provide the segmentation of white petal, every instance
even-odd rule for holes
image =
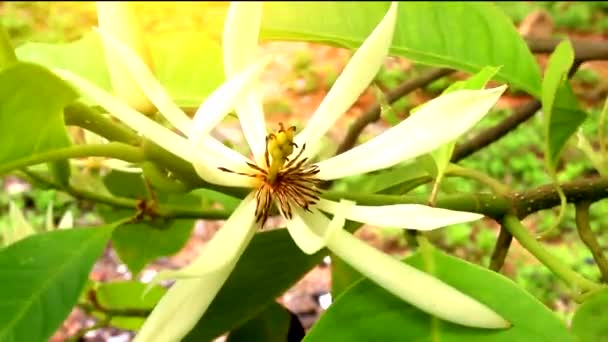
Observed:
[[[232,77],[244,70],[248,66],[253,63],[257,55],[259,34],[261,23],[263,6],[263,2],[231,2],[225,19],[222,44],[224,69],[227,77]]]
[[[251,88],[256,85],[260,75],[270,61],[269,57],[249,66],[242,72],[231,78],[225,82],[208,97],[198,109],[193,118],[193,124],[189,136],[191,139],[207,135],[236,105]]]
[[[201,136],[193,142],[189,141],[177,134],[155,122],[91,83],[72,73],[64,70],[54,69],[53,71],[61,77],[73,83],[82,91],[113,115],[135,130],[156,143],[163,148],[187,161],[192,163],[199,176],[206,181],[221,185],[251,187],[253,178],[221,171],[217,167],[222,166],[238,172],[248,160],[224,146],[216,140],[207,136]]]
[[[86,80],[77,75],[65,70],[57,69],[53,69],[54,73],[73,84],[80,90],[88,96],[114,116],[131,128],[159,145],[165,149],[187,161],[191,161],[193,152],[190,145],[187,140],[135,110],[125,103]]]
[[[126,70],[133,78],[147,97],[171,124],[182,132],[187,135],[190,128],[191,119],[176,105],[152,72],[150,70],[144,61],[129,47],[113,37],[103,29],[96,29],[105,44],[113,49],[127,67]]]
[[[126,2],[96,1],[99,26],[105,31],[107,35],[112,36],[119,40],[125,45],[136,52],[137,60],[141,59],[142,63],[152,67],[152,56],[147,46],[139,19],[136,12],[135,4]],[[121,100],[125,101],[133,108],[144,113],[151,113],[155,112],[155,108],[149,100],[151,98],[145,95],[135,81],[129,71],[129,66],[125,64],[123,59],[112,46],[108,45],[108,41],[103,40],[104,55],[110,76],[114,92]]]
[[[237,113],[241,127],[255,160],[257,164],[262,164],[264,160],[264,155],[266,147],[266,129],[262,101],[259,93],[256,89],[252,89],[238,104],[236,108]]]
[[[0,229],[0,234],[2,238],[2,242],[5,247],[36,233],[35,231],[28,221],[27,221],[22,212],[13,201],[9,201],[8,226],[3,229]]]
[[[59,229],[66,229],[73,228],[74,226],[74,221],[72,212],[69,210],[64,213],[64,214],[60,220],[57,227]]]
[[[467,131],[481,119],[499,99],[502,93],[506,90],[506,85],[495,88],[484,90],[461,90],[442,95],[430,101],[405,120],[369,141],[339,155],[318,163],[320,170],[316,177],[325,180],[329,180],[373,171],[389,167],[401,162],[432,151],[444,144],[454,140]]]
[[[223,62],[226,76],[232,77],[241,72],[256,59],[263,6],[263,2],[231,2],[224,24],[223,39],[222,45],[224,54]],[[262,103],[260,95],[253,89],[236,107],[237,114],[245,137],[257,163],[262,163],[265,149],[265,142],[266,130]]]
[[[213,300],[234,268],[238,260],[255,234],[257,226],[254,222],[255,202],[250,194],[239,206],[223,226],[212,239],[194,263],[182,270],[185,274],[186,279],[179,279],[160,300],[136,336],[135,341],[157,342],[179,341],[186,335],[199,320]]]
[[[467,326],[487,328],[506,328],[510,324],[486,306],[437,279],[386,254],[366,244],[344,230],[336,230],[327,240],[327,247],[335,254],[364,275],[396,296],[428,313],[445,320]]]
[[[315,150],[314,145],[318,143],[320,139],[342,114],[347,111],[369,85],[374,78],[384,61],[387,55],[392,42],[397,14],[397,2],[392,2],[386,15],[352,57],[330,90],[301,133],[295,138],[295,142],[300,145],[307,143],[311,151]]]
[[[354,205],[347,208],[341,208],[339,203],[323,199],[320,199],[317,205],[318,208],[332,214],[340,213],[350,220],[369,224],[380,227],[393,227],[420,230],[430,230],[447,226],[459,223],[469,222],[481,219],[484,215],[474,213],[437,208],[416,204],[402,204],[378,206],[366,206]]]
[[[330,224],[330,220],[317,210],[313,208],[311,213],[296,206],[293,211],[293,216],[291,220],[288,220],[286,225],[289,233],[296,245],[306,254],[314,254],[324,247],[325,247],[324,232]]]

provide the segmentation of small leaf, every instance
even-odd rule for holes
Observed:
[[[542,103],[545,125],[546,149],[546,160],[550,169],[554,169],[558,160],[559,155],[568,138],[575,132],[578,127],[586,118],[586,114],[579,109],[577,101],[568,82],[567,77],[569,71],[574,61],[574,52],[571,44],[569,40],[564,40],[559,44],[551,55],[548,62],[543,81],[542,94]]]
[[[102,227],[62,230],[38,234],[20,241],[0,251],[0,292],[4,298],[0,301],[0,341],[46,341],[52,335],[74,306],[84,286],[93,265],[104,249],[112,231],[113,226],[100,226]]]
[[[393,296],[366,278],[341,294],[309,332],[304,341],[425,341],[430,340],[455,341],[574,341],[563,323],[541,303],[503,276],[459,259],[433,250],[431,257],[436,277],[491,307],[511,322],[513,326],[507,329],[475,329],[437,320]],[[419,252],[405,261],[419,269],[425,268],[425,260]]]
[[[0,145],[3,151],[0,155],[0,163],[11,161],[47,150],[68,146],[70,143],[63,120],[63,108],[76,98],[76,93],[66,83],[44,68],[35,64],[25,63],[18,63],[0,72],[0,120],[1,124]]]
[[[96,298],[102,308],[111,310],[140,311],[141,317],[130,317],[127,315],[113,315],[109,325],[117,328],[131,330],[137,330],[143,323],[145,319],[142,315],[147,311],[151,311],[167,290],[160,286],[153,286],[144,297],[143,293],[147,285],[143,283],[135,281],[118,281],[120,282],[101,283],[96,290]]]

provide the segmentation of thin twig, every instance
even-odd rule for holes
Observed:
[[[591,230],[589,223],[589,212],[590,202],[585,201],[579,203],[575,206],[576,224],[579,235],[584,244],[585,244],[592,254],[595,261],[602,275],[603,281],[608,283],[608,261],[603,254],[602,250],[595,236]]]
[[[501,226],[497,240],[493,251],[491,257],[489,268],[498,273],[503,266],[511,244],[513,236],[511,234],[504,226]]]

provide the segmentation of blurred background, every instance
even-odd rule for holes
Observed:
[[[314,44],[289,42],[264,42],[261,49],[263,54],[272,54],[277,58],[264,75],[265,110],[269,122],[301,123],[306,121],[335,80],[351,54],[347,50]],[[82,38],[97,22],[94,2],[0,2],[0,18],[16,47],[33,42],[68,44]],[[524,36],[541,38],[560,37],[591,41],[604,41],[608,39],[608,2],[495,2]],[[544,170],[542,147],[543,135],[540,115],[536,115],[499,141],[463,160],[460,164],[485,172],[520,191],[548,183],[549,178]],[[148,35],[158,35],[170,32],[203,32],[220,43],[227,2],[148,2],[142,6],[141,19]],[[73,214],[77,227],[100,221],[90,204],[79,202],[60,192],[31,187],[26,181],[14,176],[0,178],[4,191],[0,192],[0,229],[7,225],[8,200],[15,201],[35,227],[45,223],[47,206],[51,205],[57,222],[67,210]],[[502,271],[566,320],[571,316],[574,304],[566,287],[553,275],[514,242]],[[433,232],[433,242],[455,256],[486,266],[497,236],[497,227],[490,219],[470,225],[459,225]],[[299,317],[305,327],[311,326],[329,302],[327,294],[330,287],[328,261],[313,270],[279,300]],[[597,118],[608,92],[608,62],[588,62],[583,64],[572,78],[573,89],[591,116],[581,127],[589,140],[597,142]],[[554,253],[576,270],[593,279],[600,278],[592,256],[578,238],[574,221],[574,208],[569,206],[566,219],[546,242]],[[159,267],[182,265],[191,259],[221,224],[215,222],[199,222],[187,246],[176,255],[162,259],[148,267],[139,275],[139,279],[150,278]],[[376,77],[376,84],[385,92],[429,68],[401,58],[389,58]],[[403,230],[363,227],[356,235],[377,247],[392,254],[404,256],[409,252]],[[397,116],[402,120],[413,107],[439,94],[453,82],[468,75],[464,73],[454,73],[408,95],[393,105]],[[593,169],[582,153],[571,143],[566,148],[558,169],[562,182],[593,173]],[[496,124],[512,113],[512,109],[530,97],[512,86],[495,111],[485,118],[471,133]],[[110,248],[94,270],[92,277],[97,280],[129,279],[133,277]],[[370,88],[332,130],[328,141],[337,143],[344,135],[349,124],[376,101]],[[591,206],[592,226],[604,251],[608,250],[608,201],[604,200]],[[75,336],[83,329],[94,324],[94,320],[80,309],[76,309],[53,340],[62,341]],[[87,341],[129,341],[133,334],[122,330],[106,328],[89,331],[81,337]],[[533,231],[543,231],[552,225],[557,216],[557,209],[531,215],[524,223]],[[481,191],[477,183],[455,178],[445,180],[443,193]],[[221,133],[232,143],[242,147],[244,142],[236,123],[222,128]],[[390,126],[381,120],[366,128],[360,140],[368,139]],[[426,194],[429,189],[423,185],[413,191]],[[544,66],[547,55],[537,55],[540,65]],[[336,185],[348,190],[349,180]]]

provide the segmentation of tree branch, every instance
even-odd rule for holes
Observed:
[[[608,261],[603,254],[602,250],[595,236],[591,230],[589,223],[589,212],[590,202],[581,202],[576,204],[576,225],[580,237],[583,242],[591,252],[594,259],[600,271],[604,282],[608,282]]]
[[[608,59],[608,42],[604,41],[596,41],[574,40],[571,39],[571,41],[575,54],[577,60],[588,61]],[[564,39],[562,38],[534,38],[524,37],[524,38],[530,49],[533,53],[546,54],[552,53],[556,46]]]
[[[533,116],[541,107],[540,101],[533,99],[518,108],[508,117],[496,125],[481,132],[467,142],[457,145],[454,150],[451,160],[451,162],[455,163],[481,149],[498,140],[505,135]]]

